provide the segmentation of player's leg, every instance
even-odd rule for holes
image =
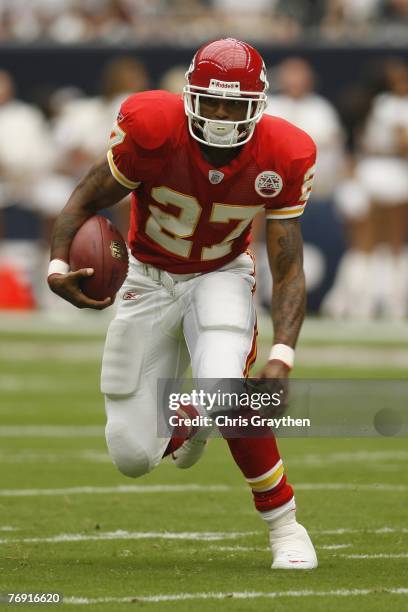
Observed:
[[[255,283],[252,257],[246,254],[239,257],[233,265],[226,266],[220,271],[203,275],[194,280],[190,285],[188,304],[183,322],[184,332],[191,357],[194,378],[206,379],[235,378],[242,375],[243,363],[248,366],[255,357],[256,347],[256,318],[252,300],[252,294]],[[185,468],[190,467],[199,460],[204,450],[207,439],[211,433],[211,428],[201,428],[197,434],[182,445],[173,456],[177,467]],[[250,350],[247,349],[248,339],[250,343]]]
[[[408,278],[407,254],[405,249],[407,235],[408,207],[403,203],[379,203],[374,207],[375,219],[381,243],[377,248],[377,265],[375,270],[379,295],[380,307],[380,314],[387,319],[403,319],[407,316]]]
[[[256,316],[253,301],[253,291],[255,284],[253,260],[248,254],[242,254],[233,262],[217,271],[203,275],[195,280],[191,292],[189,304],[183,321],[184,332],[191,357],[193,377],[214,379],[231,378],[241,378],[249,360],[253,358],[255,350]]]
[[[190,307],[184,319],[184,330],[191,357],[194,378],[203,379],[241,378],[245,375],[249,362],[255,357],[256,316],[252,296],[254,283],[253,266],[249,256],[244,255],[219,271],[207,275],[198,281],[191,297]],[[274,557],[273,567],[290,568],[311,568],[317,565],[315,551],[305,529],[296,522],[293,491],[287,481],[275,439],[271,430],[257,431],[256,437],[228,438],[228,444],[234,459],[252,490],[256,507],[270,528],[272,550]]]
[[[277,569],[312,569],[317,566],[317,560],[314,548],[305,528],[296,521],[296,506],[292,488],[287,482],[283,464],[277,446],[275,438],[267,427],[263,428],[256,427],[257,431],[251,432],[250,427],[246,427],[249,437],[241,438],[227,438],[228,445],[237,465],[241,470],[252,491],[255,507],[268,525],[273,559],[272,568]]]
[[[157,396],[157,379],[178,377],[190,361],[180,326],[182,314],[178,303],[163,287],[141,272],[141,266],[134,266],[121,292],[117,314],[109,328],[105,348],[102,368],[101,387],[104,394],[107,419],[106,438],[110,455],[120,471],[129,477],[137,477],[149,471],[159,463],[169,442],[169,438],[159,438],[157,434],[158,406],[161,400]]]
[[[184,331],[191,356],[193,378],[218,380],[243,378],[250,362],[256,356],[256,316],[252,296],[254,284],[253,263],[249,256],[243,255],[232,264],[219,271],[207,275],[198,281],[191,297],[190,308],[184,319]],[[226,436],[232,455],[253,490],[257,508],[261,511],[269,511],[286,503],[293,498],[293,491],[287,484],[275,439],[267,429],[269,435],[265,436],[265,431],[259,431],[257,438],[233,438]],[[268,486],[259,487],[256,483],[266,481]],[[257,431],[248,433],[257,435]]]

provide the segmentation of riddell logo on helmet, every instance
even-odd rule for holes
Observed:
[[[224,90],[230,90],[239,91],[240,89],[240,82],[228,82],[222,81],[215,79],[211,79],[210,82],[209,89]]]

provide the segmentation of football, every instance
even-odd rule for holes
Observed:
[[[109,297],[113,298],[123,283],[128,272],[128,255],[126,243],[117,228],[105,217],[97,215],[87,220],[80,228],[74,237],[70,247],[69,260],[71,271],[75,271],[84,268],[94,268],[94,274],[81,282],[81,288],[87,297],[97,300],[102,300]]]

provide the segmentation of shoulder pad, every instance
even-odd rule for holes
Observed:
[[[186,120],[181,96],[164,91],[158,90],[133,94],[126,99],[119,110],[118,121],[119,125],[126,125],[126,130],[136,145],[144,149],[153,150],[163,147],[171,140],[180,124]]]
[[[283,161],[289,164],[298,159],[303,159],[315,155],[316,150],[316,146],[313,140],[306,132],[289,122],[281,118],[269,115],[264,115],[259,124],[259,141],[260,157],[266,160],[270,157],[272,153],[279,156]]]

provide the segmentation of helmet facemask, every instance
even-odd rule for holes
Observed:
[[[211,80],[209,88],[193,85],[188,82],[183,91],[185,111],[188,117],[189,129],[191,136],[201,143],[207,145],[220,148],[228,148],[240,146],[249,141],[253,134],[257,122],[261,119],[266,107],[266,93],[262,92],[239,91],[239,83],[225,84],[226,88],[221,86],[211,87],[213,81],[218,84],[217,80]],[[246,117],[240,121],[230,120],[209,119],[201,114],[201,102],[202,98],[220,99],[220,97],[233,101],[247,102]]]

